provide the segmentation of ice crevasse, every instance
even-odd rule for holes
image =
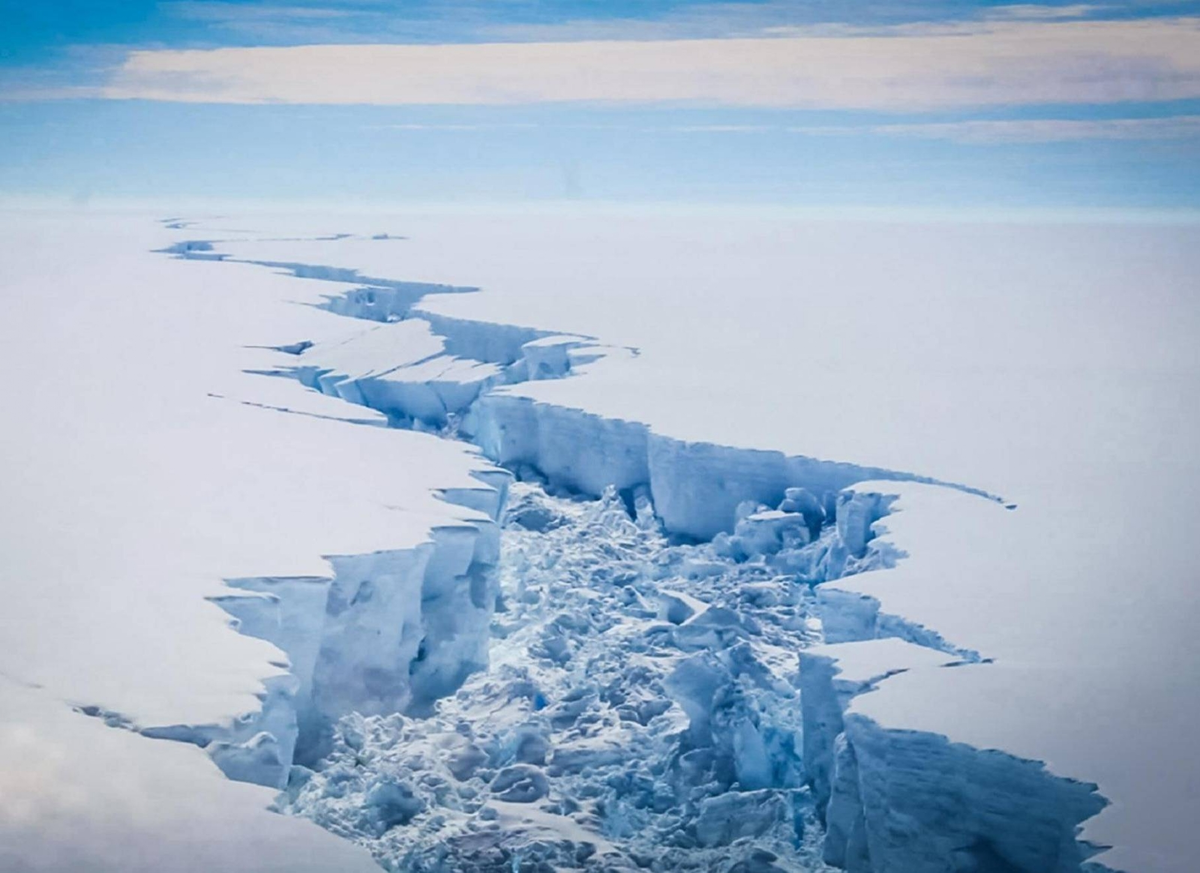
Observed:
[[[295,764],[310,764],[364,740],[348,737],[345,717],[428,716],[489,664],[490,636],[501,607],[501,530],[514,477],[542,483],[549,491],[619,499],[632,509],[641,498],[666,538],[708,550],[686,558],[702,577],[704,563],[761,568],[809,592],[818,634],[798,649],[799,670],[788,678],[798,693],[783,705],[796,708],[795,744],[767,741],[766,730],[729,734],[734,804],[766,803],[754,791],[805,787],[812,811],[823,826],[822,862],[859,873],[1055,873],[1104,867],[1087,860],[1094,850],[1077,839],[1077,826],[1105,806],[1094,786],[1053,776],[1041,763],[950,742],[938,734],[886,729],[856,710],[854,701],[898,673],[915,670],[980,669],[987,656],[879,609],[879,603],[835,582],[858,572],[885,572],[905,555],[883,532],[897,492],[948,486],[907,473],[751,449],[677,440],[645,426],[538,399],[525,383],[580,375],[609,358],[636,354],[586,337],[446,317],[419,309],[428,286],[413,292],[396,282],[327,298],[327,309],[359,319],[342,339],[310,343],[299,337],[273,375],[290,375],[312,389],[378,410],[396,425],[468,439],[496,464],[475,489],[448,490],[444,497],[477,513],[468,524],[434,529],[428,543],[411,550],[332,558],[331,578],[239,578],[219,601],[245,633],[272,641],[288,655],[288,675],[269,682],[261,712],[230,728],[162,728],[158,734],[203,744],[230,777],[286,789]],[[545,799],[544,757],[534,754],[493,778],[494,808],[506,815],[503,797]],[[685,666],[673,673],[674,703],[687,717],[687,731],[702,730],[709,673]],[[655,620],[685,627],[705,605],[657,580]],[[298,265],[283,265],[307,278],[347,280]],[[961,487],[963,501],[989,499]],[[796,773],[793,783],[762,774]],[[395,729],[418,745],[425,737]],[[717,820],[720,800],[705,807]]]

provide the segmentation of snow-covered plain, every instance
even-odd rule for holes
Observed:
[[[477,489],[484,462],[463,444],[364,423],[372,412],[252,371],[287,371],[330,394],[385,409],[394,423],[466,431],[496,460],[535,466],[559,483],[592,492],[649,481],[658,515],[670,532],[704,538],[731,527],[742,499],[767,504],[742,533],[756,543],[788,485],[872,492],[896,496],[870,545],[882,568],[818,586],[830,642],[898,635],[973,663],[864,643],[843,669],[844,683],[878,689],[842,700],[845,736],[836,760],[855,762],[853,798],[833,773],[830,831],[864,820],[870,859],[848,857],[845,845],[825,857],[862,870],[1033,869],[1051,855],[1069,865],[1073,849],[1042,845],[1085,817],[1083,840],[1111,848],[1093,860],[1127,872],[1191,869],[1200,764],[1192,753],[1200,670],[1191,511],[1200,493],[1197,227],[814,221],[778,214],[571,213],[237,216],[166,229],[143,217],[13,216],[6,218],[4,353],[13,394],[6,432],[4,673],[19,682],[5,696],[92,706],[141,728],[218,723],[255,706],[259,682],[281,672],[277,650],[226,628],[227,617],[203,600],[225,579],[331,576],[321,557],[413,548],[447,525],[488,527],[487,516],[436,500],[433,489]],[[24,815],[25,803],[2,820],[21,865],[34,868],[56,814]],[[263,813],[252,837],[297,827],[298,858],[320,870],[332,866],[303,843],[338,852],[318,831]],[[1046,783],[1071,800],[1016,814],[1003,793]],[[37,722],[30,705],[4,707],[4,719],[71,743],[63,717]],[[141,772],[157,773],[151,754],[207,765],[195,748],[119,734],[149,747]],[[364,340],[364,324],[296,304],[346,292],[338,305],[384,323]],[[838,513],[838,537],[861,545],[872,511]],[[187,261],[148,252],[183,240],[220,240]],[[496,388],[528,341],[533,380]],[[135,841],[105,822],[114,842],[88,852],[127,860]],[[440,668],[416,673],[410,693],[451,688]],[[1015,508],[963,490],[896,480],[902,472],[997,495]],[[906,782],[898,766],[913,762],[945,778]],[[230,839],[229,854],[251,870],[261,854]],[[304,282],[251,263],[213,263],[214,252],[310,277]],[[1003,751],[1001,769],[988,770],[971,748]],[[415,301],[423,322],[386,323]],[[683,590],[664,610],[696,610]],[[388,370],[420,361],[429,378]],[[841,644],[812,652],[813,664],[834,657]],[[436,362],[440,350],[483,363]],[[222,782],[231,798],[258,789]]]

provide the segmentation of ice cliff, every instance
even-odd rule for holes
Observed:
[[[822,645],[801,652],[800,687],[804,726],[804,756],[816,804],[825,826],[823,860],[853,873],[881,871],[1077,871],[1090,852],[1077,841],[1077,826],[1105,806],[1093,786],[1051,776],[1041,764],[949,742],[943,737],[921,732],[886,730],[853,709],[854,697],[869,692],[892,675],[909,670],[958,667],[962,662],[948,654],[890,636],[858,642]]]
[[[429,542],[413,548],[327,558],[334,572],[330,577],[292,578],[254,577],[228,580],[231,592],[211,598],[232,616],[240,632],[271,642],[286,654],[288,675],[268,681],[261,712],[247,716],[233,726],[163,727],[144,730],[148,735],[188,741],[204,747],[230,778],[283,788],[293,762],[314,762],[328,750],[334,722],[350,711],[367,715],[420,710],[456,688],[467,675],[487,664],[487,630],[496,601],[495,568],[499,555],[498,520],[510,476],[500,469],[479,474],[479,489],[449,489],[443,497],[480,513],[473,522],[433,528]]]

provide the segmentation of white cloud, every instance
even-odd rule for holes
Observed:
[[[227,24],[233,26],[241,23],[267,21],[274,23],[298,19],[323,20],[351,18],[356,13],[349,10],[320,6],[253,4],[236,3],[229,0],[175,0],[160,4],[160,10],[186,20]]]
[[[904,3],[887,4],[862,0],[830,4],[799,4],[792,0],[759,0],[753,3],[729,2],[687,4],[651,17],[577,19],[543,23],[493,24],[482,27],[478,33],[494,37],[496,41],[545,42],[600,40],[659,40],[800,35],[883,35],[906,30],[943,28],[974,29],[987,20],[1059,20],[1088,17],[1106,12],[1112,7],[1080,3],[1068,5],[1016,4],[986,8],[955,4],[949,0],[908,0]]]
[[[1200,114],[1155,118],[1079,120],[1068,119],[1002,120],[977,120],[936,123],[875,125],[865,129],[874,134],[948,140],[970,144],[1035,143],[1104,140],[1130,141],[1200,139]],[[847,127],[844,132],[862,132],[864,128]],[[814,132],[814,129],[796,128],[800,132]]]
[[[966,144],[1008,144],[1108,140],[1113,141],[1200,140],[1200,114],[1158,117],[1094,119],[980,119],[959,121],[847,125],[814,125],[792,126],[755,124],[673,125],[617,128],[605,125],[602,129],[636,129],[646,132],[738,134],[783,133],[814,136],[851,136],[874,135],[951,141]]]
[[[102,90],[105,97],[194,102],[405,105],[410,104],[496,105],[559,102],[674,103],[756,107],[848,108],[897,111],[993,105],[1167,100],[1200,97],[1200,17],[1130,21],[1004,21],[928,32],[917,27],[886,35],[790,36],[779,38],[414,45],[319,45],[131,52]]]
[[[987,11],[987,17],[995,19],[1032,20],[1059,20],[1084,17],[1107,10],[1106,6],[1087,4],[1075,4],[1059,6],[1031,4],[1015,4],[994,7]]]
[[[534,129],[539,126],[531,123],[466,123],[462,124],[448,123],[392,123],[386,124],[363,125],[360,129],[369,130],[385,130],[411,132],[433,131],[440,132],[468,132],[510,130],[525,130]]]

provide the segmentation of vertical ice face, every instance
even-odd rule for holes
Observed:
[[[657,512],[667,531],[703,541],[733,529],[738,505],[748,501],[774,507],[784,500],[789,489],[806,494],[803,508],[797,507],[811,533],[824,517],[826,509],[816,495],[834,494],[855,481],[888,476],[879,470],[755,450],[681,441],[654,434],[643,424],[602,417],[577,409],[539,401],[520,393],[499,391],[481,395],[464,423],[467,431],[488,457],[502,465],[530,465],[555,484],[596,496],[609,484],[624,489],[647,484],[655,497]],[[861,557],[872,523],[882,515],[885,506],[862,497],[843,508],[845,533],[852,538],[852,553]]]
[[[477,439],[485,454],[501,463],[530,465],[557,484],[583,493],[598,495],[610,484],[622,491],[650,481],[646,452],[647,430],[642,424],[605,419],[574,409],[533,402],[527,397],[493,394],[482,399],[475,414]]]
[[[833,790],[835,749],[838,739],[845,731],[844,713],[855,696],[869,692],[877,683],[898,672],[923,666],[932,667],[954,662],[954,656],[892,637],[864,638],[862,642],[825,644],[804,650],[799,655],[800,666],[799,681],[804,728],[804,757],[808,782],[813,791],[818,813],[823,818]]]
[[[850,491],[839,494],[836,505],[836,522],[839,536],[850,554],[855,557],[861,557],[866,553],[867,544],[873,537],[873,525],[885,515],[890,499],[876,493],[867,493],[856,491]]]
[[[456,318],[417,308],[412,312],[413,316],[427,322],[432,330],[445,340],[447,353],[459,357],[506,366],[523,360],[523,346],[552,334],[548,331],[512,325],[499,324]]]
[[[265,693],[259,713],[247,715],[237,720],[231,728],[212,731],[206,749],[219,768],[231,779],[277,788],[285,786],[295,751],[298,732],[296,705],[296,679],[290,675],[265,679]]]
[[[209,747],[214,759],[230,778],[277,787],[286,785],[287,774],[293,760],[299,732],[299,714],[308,711],[312,699],[313,677],[321,643],[331,579],[318,577],[281,578],[252,577],[229,580],[230,587],[259,595],[232,594],[213,599],[236,619],[241,633],[272,642],[287,655],[288,676],[269,680],[261,714],[249,718],[231,737],[218,739]]]
[[[826,831],[824,835],[822,857],[825,862],[853,873],[876,873],[871,861],[867,839],[866,824],[859,787],[857,762],[854,751],[843,732],[834,737],[830,767],[826,775],[829,779],[832,796],[826,802],[824,818]]]
[[[1005,873],[1074,873],[1088,857],[1077,837],[1077,826],[1106,805],[1092,785],[1052,776],[1041,763],[950,742],[937,734],[887,729],[853,710],[854,699],[896,674],[912,670],[965,669],[953,655],[891,637],[821,646],[801,652],[800,690],[804,722],[804,761],[818,812],[825,824],[823,860],[854,873],[940,873],[945,870],[998,871]]]
[[[300,715],[301,741],[299,760],[310,760],[327,735],[329,725],[340,715],[355,710],[371,713],[390,712],[405,709],[412,697],[408,666],[417,656],[422,639],[421,612],[423,582],[434,550],[430,543],[415,549],[331,558],[335,573],[326,607],[319,655],[314,673],[312,698]]]
[[[433,556],[425,571],[420,593],[421,643],[416,655],[409,663],[410,707],[424,710],[439,698],[456,690],[468,674],[487,665],[489,624],[496,599],[495,571],[493,565],[476,562],[477,544],[481,536],[479,528],[465,525],[458,527],[441,527],[433,531],[434,545]]]
[[[1078,871],[1086,856],[1076,838],[1077,824],[1099,812],[1106,804],[1095,792],[1096,786],[1054,777],[1040,763],[954,744],[935,734],[884,730],[873,722],[852,713],[847,718],[846,742],[853,748],[853,758],[844,758],[855,768],[870,867],[863,870],[941,873],[949,860],[954,869],[1062,873]]]
[[[292,762],[313,762],[327,751],[333,723],[348,712],[375,714],[426,708],[437,698],[454,691],[470,673],[487,665],[488,626],[496,601],[495,565],[499,546],[497,524],[486,516],[477,522],[434,528],[429,542],[415,548],[330,558],[333,578],[251,578],[232,580],[229,585],[245,590],[213,599],[236,619],[240,632],[274,642],[287,656],[288,675],[269,680],[261,711],[227,727],[165,729],[156,733],[203,744],[229,777],[283,788]],[[446,496],[450,501],[498,516],[510,476],[500,470],[481,474],[479,488],[457,489]]]

